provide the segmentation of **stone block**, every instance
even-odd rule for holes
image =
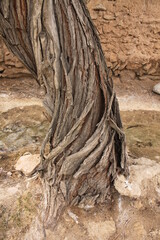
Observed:
[[[21,156],[18,160],[15,166],[15,169],[18,171],[22,171],[24,175],[29,176],[34,173],[34,172],[36,168],[40,163],[40,155],[38,154],[33,154],[35,155],[30,154],[29,155]]]

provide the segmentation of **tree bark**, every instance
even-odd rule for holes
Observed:
[[[117,99],[113,87],[112,81],[108,76],[108,72],[105,59],[97,33],[93,25],[88,11],[82,0],[15,0],[11,1],[7,0],[0,0],[0,32],[7,46],[24,64],[38,81],[40,85],[45,87],[46,93],[44,104],[51,118],[51,123],[43,143],[41,151],[41,156],[42,162],[41,167],[44,190],[45,207],[44,222],[46,227],[53,226],[65,206],[68,205],[92,206],[97,203],[103,203],[107,197],[111,185],[118,172],[126,171],[126,161],[125,138],[122,127]],[[49,144],[49,151],[45,149]]]

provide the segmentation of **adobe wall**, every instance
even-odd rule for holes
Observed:
[[[114,77],[119,77],[123,82],[127,78],[134,79],[135,77],[141,80],[146,79],[156,80],[160,79],[160,14],[159,16],[160,8],[160,2],[156,0],[90,0],[88,4],[92,19],[97,27],[100,37],[107,61],[107,65],[111,68],[111,72]],[[0,73],[2,69],[4,72],[0,74],[3,77],[18,77],[29,72],[23,68],[21,63],[7,50],[0,39]]]

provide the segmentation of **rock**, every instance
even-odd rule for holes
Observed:
[[[144,70],[146,70],[148,73],[149,68],[150,69],[152,65],[152,63],[148,63],[143,66]]]
[[[80,223],[78,221],[78,216],[69,210],[68,209],[68,214],[76,223],[76,224]]]
[[[100,240],[107,240],[116,232],[116,228],[115,223],[113,220],[109,220],[109,221],[100,222],[90,221],[86,224],[86,227],[88,231],[89,236],[93,239]]]
[[[96,11],[93,11],[92,16],[92,20],[96,20],[98,17],[98,15]]]
[[[143,198],[152,199],[150,198],[159,200],[160,194],[160,164],[159,164],[154,161],[144,158],[138,158],[140,159],[135,159],[131,161],[131,165],[129,166],[129,170],[130,174],[128,178],[126,178],[122,175],[119,175],[115,181],[114,185],[118,192],[122,195],[128,196],[137,199],[141,197]]]
[[[144,76],[140,76],[139,79],[142,80],[154,80],[152,81],[159,80],[160,78],[160,76],[159,75],[155,76],[157,75],[142,75]]]
[[[15,63],[15,67],[18,68],[22,68],[23,71],[23,65],[20,61],[16,61]]]
[[[96,5],[93,9],[95,11],[106,11],[107,9],[102,5],[104,4],[100,4]]]
[[[149,80],[152,78],[150,76],[152,75],[142,75],[144,76],[140,76],[139,79],[140,80],[145,80],[143,81]]]
[[[7,176],[10,177],[12,176],[12,172],[7,172]]]
[[[156,84],[153,88],[153,92],[156,92],[154,93],[160,94],[160,83]]]
[[[2,74],[5,70],[5,68],[0,66],[0,74]]]
[[[155,159],[159,161],[160,160],[160,156],[155,156]]]
[[[32,174],[32,172],[33,174],[36,168],[40,163],[40,155],[38,154],[33,154],[35,155],[30,154],[30,155],[21,156],[17,162],[15,166],[15,168],[17,171],[21,171],[25,174],[24,175],[28,176]]]
[[[104,14],[104,17],[102,17],[106,20],[115,20],[116,18],[114,14]]]
[[[122,70],[120,74],[121,81],[123,82],[124,80],[124,82],[128,80],[134,80],[136,76],[135,72],[131,70]]]
[[[109,56],[111,64],[113,62],[117,62],[117,55],[114,53],[110,53],[110,56]]]
[[[28,152],[26,152],[22,155],[24,156],[28,155],[32,155],[32,153]]]
[[[129,58],[127,64],[126,68],[129,70],[135,70],[143,68],[142,67],[142,61],[141,56],[139,56],[135,55],[135,56],[131,58],[132,57]],[[132,49],[134,47],[132,45],[128,44],[128,49]],[[130,53],[129,54],[130,56]]]
[[[4,60],[6,65],[11,66],[15,66],[16,59],[11,52],[6,52],[5,55],[5,59]]]

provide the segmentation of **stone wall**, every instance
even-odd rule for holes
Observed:
[[[98,30],[107,61],[107,65],[111,70],[110,72],[114,78],[119,77],[123,82],[127,78],[133,79],[137,78],[141,80],[146,79],[156,80],[160,79],[160,14],[159,16],[160,8],[160,4],[159,0],[89,0],[88,6],[93,20]],[[18,77],[29,74],[27,70],[23,68],[22,64],[8,51],[0,39],[0,77]]]
[[[98,30],[100,37],[107,61],[107,65],[112,69],[114,76],[120,77],[122,81],[128,78],[133,79],[136,77],[141,80],[146,79],[156,80],[160,79],[160,14],[159,16],[160,8],[160,1],[154,0],[94,0],[90,0],[88,4],[92,18]]]
[[[17,78],[27,76],[31,76],[29,72],[17,58],[9,51],[3,42],[1,38],[0,39],[0,79],[1,77],[8,78]]]

